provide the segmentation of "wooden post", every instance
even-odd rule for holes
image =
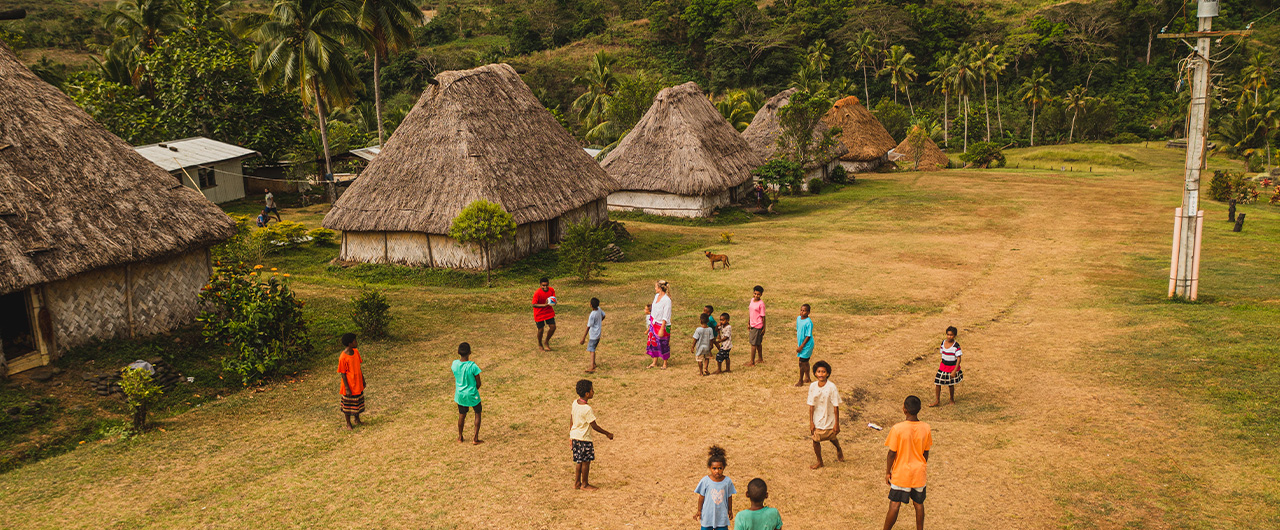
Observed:
[[[1175,279],[1175,294],[1190,299],[1194,264],[1197,260],[1196,235],[1200,179],[1205,163],[1207,125],[1209,110],[1209,64],[1211,38],[1199,34],[1195,53],[1191,58],[1193,66],[1192,86],[1189,112],[1182,213],[1186,217],[1180,228],[1177,262],[1172,275]],[[1198,9],[1198,33],[1211,31],[1213,17],[1217,15],[1217,1],[1201,0]]]
[[[135,325],[133,295],[133,277],[131,269],[132,264],[130,263],[125,265],[125,296],[126,314],[129,336],[131,338],[135,337]]]
[[[1243,227],[1246,215],[1245,213],[1240,213],[1235,220],[1235,224],[1233,228],[1233,232],[1241,232]]]

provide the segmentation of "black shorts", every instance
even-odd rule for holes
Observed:
[[[897,489],[891,489],[888,497],[891,502],[909,503],[914,502],[921,505],[925,502],[926,494],[925,487],[914,488],[910,491]]]
[[[475,405],[476,406],[469,407],[459,404],[457,406],[459,415],[463,415],[467,414],[469,408],[474,411],[477,415],[480,415],[482,411],[482,402]]]
[[[546,320],[535,322],[536,326],[540,329],[544,328],[545,324],[546,325],[556,326],[555,318],[553,317]]]
[[[731,349],[718,349],[717,353],[715,358],[718,363],[728,361],[730,357]]]
[[[595,458],[593,442],[576,440],[571,440],[572,455],[574,463],[592,462]]]

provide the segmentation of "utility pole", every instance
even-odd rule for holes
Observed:
[[[1219,13],[1219,0],[1199,0],[1197,7],[1198,27],[1195,33],[1161,34],[1159,38],[1196,38],[1195,50],[1191,58],[1193,71],[1190,103],[1189,103],[1185,173],[1182,207],[1175,210],[1175,219],[1168,296],[1193,300],[1197,298],[1201,241],[1203,230],[1203,212],[1199,208],[1201,174],[1205,166],[1209,107],[1210,42],[1213,37],[1248,35],[1249,31],[1212,31],[1212,21]]]

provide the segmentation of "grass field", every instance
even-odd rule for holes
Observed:
[[[537,352],[527,301],[541,272],[554,269],[554,257],[543,255],[495,275],[495,288],[485,290],[473,274],[370,266],[341,269],[327,265],[333,249],[306,249],[267,261],[287,272],[312,311],[338,330],[344,301],[364,283],[387,289],[397,318],[393,339],[361,345],[369,384],[367,426],[347,433],[337,410],[332,362],[253,392],[229,393],[159,422],[161,429],[130,439],[106,438],[0,475],[4,526],[18,528],[181,528],[310,527],[657,529],[689,527],[709,444],[728,449],[728,474],[743,491],[748,480],[763,476],[788,528],[878,528],[885,509],[883,434],[864,428],[867,422],[892,425],[907,394],[930,398],[941,329],[956,324],[967,355],[957,405],[922,412],[935,431],[929,479],[929,528],[1196,529],[1280,527],[1280,467],[1271,455],[1280,432],[1280,369],[1273,360],[1275,323],[1280,313],[1280,209],[1264,204],[1242,206],[1249,220],[1243,233],[1231,233],[1222,204],[1207,203],[1200,303],[1166,301],[1171,214],[1179,200],[1181,153],[1156,147],[1083,145],[1011,151],[1009,169],[870,174],[831,194],[784,199],[778,215],[704,226],[625,220],[637,240],[599,282],[555,278],[560,303],[555,353]],[[745,306],[752,285],[764,285],[771,319],[763,366],[746,368],[744,347],[736,348],[733,374],[696,377],[687,341],[674,341],[672,367],[647,371],[641,311],[659,277],[672,283],[677,337],[689,333],[704,303],[730,313],[745,347]],[[848,461],[812,472],[803,390],[795,388],[793,321],[799,303],[814,306],[816,358],[830,361],[844,400],[841,434]],[[596,493],[572,491],[566,424],[573,383],[585,374],[579,339],[592,295],[608,310],[593,405],[615,441],[597,441]],[[459,341],[471,341],[484,374],[484,446],[454,442],[450,360]],[[732,256],[733,269],[709,271],[703,249]],[[315,224],[324,207],[286,211],[286,217]],[[1077,172],[1026,169],[1075,165]],[[735,232],[733,245],[719,243],[723,231]]]

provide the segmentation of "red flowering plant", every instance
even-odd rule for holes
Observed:
[[[278,373],[286,365],[301,358],[313,350],[307,332],[308,325],[302,311],[303,303],[289,287],[286,279],[273,269],[265,272],[262,265],[249,266],[240,262],[234,265],[217,265],[211,278],[200,294],[204,309],[197,319],[203,326],[202,334],[207,343],[220,344],[229,349],[227,356],[222,359],[223,370],[240,375],[244,384]]]

